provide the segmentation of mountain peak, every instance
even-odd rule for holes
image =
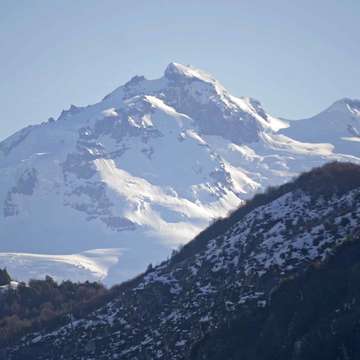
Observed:
[[[206,82],[214,83],[217,82],[215,78],[209,74],[202,70],[196,68],[190,65],[185,65],[175,62],[171,62],[165,70],[164,74],[166,78],[171,79],[185,79],[183,78],[192,79],[197,79]]]
[[[146,79],[143,75],[139,76],[140,75],[136,75],[134,76],[124,85],[125,87],[128,86],[135,85],[140,83],[146,80]]]
[[[360,110],[360,100],[358,99],[347,98],[343,98],[333,103],[326,111],[329,112],[338,111],[345,112],[349,112],[353,113],[354,111],[358,113]]]

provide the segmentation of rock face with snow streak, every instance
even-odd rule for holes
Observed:
[[[0,228],[4,230],[1,236],[0,251],[8,253],[72,254],[91,249],[122,248],[118,264],[109,270],[107,282],[120,281],[143,270],[149,262],[156,262],[167,256],[171,248],[187,242],[206,226],[211,219],[223,216],[257,191],[271,185],[282,183],[302,171],[331,160],[360,161],[359,154],[354,147],[338,152],[331,143],[334,138],[320,140],[324,144],[304,143],[300,133],[293,133],[291,138],[280,132],[290,125],[266,113],[259,102],[253,99],[233,97],[216,79],[200,70],[172,62],[166,69],[163,78],[150,81],[138,75],[108,95],[97,104],[85,107],[72,106],[57,119],[23,129],[0,144]],[[352,139],[356,135],[357,127],[352,125]]]

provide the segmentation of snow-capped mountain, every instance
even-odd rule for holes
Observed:
[[[248,315],[252,321],[245,331],[255,331],[254,326],[279,298],[273,295],[281,285],[304,274],[311,267],[321,269],[340,248],[351,248],[336,269],[326,275],[326,281],[316,284],[339,284],[341,291],[330,292],[335,304],[333,308],[321,306],[327,299],[317,304],[313,300],[319,289],[312,290],[312,294],[296,287],[294,292],[285,292],[279,323],[270,322],[268,332],[279,334],[279,327],[288,318],[289,326],[285,330],[282,347],[276,350],[282,352],[286,346],[292,350],[298,341],[311,333],[315,325],[313,320],[320,314],[333,316],[328,333],[341,345],[344,341],[343,333],[349,321],[336,321],[342,314],[349,319],[350,312],[354,328],[358,328],[358,299],[360,295],[358,286],[352,296],[346,296],[345,291],[348,282],[358,283],[360,227],[360,165],[333,163],[302,175],[294,181],[255,197],[228,217],[213,224],[171,258],[134,279],[115,288],[112,298],[96,310],[72,320],[25,336],[4,352],[6,359],[18,360],[25,356],[30,359],[152,359],[192,359],[197,347],[206,344],[210,338],[226,345],[226,339],[216,339],[216,329],[228,328],[235,318],[243,322]],[[288,297],[300,299],[298,307],[306,306],[311,309],[309,317],[303,318],[298,313],[291,317],[282,310],[289,307]],[[249,341],[256,350],[257,341],[263,335],[260,329]],[[270,354],[275,350],[269,345],[269,356],[262,357],[250,356],[245,359],[278,359]],[[314,359],[319,357],[299,356],[281,357],[287,359]],[[311,337],[318,339],[317,344],[327,345],[333,341],[322,341],[321,335]],[[345,265],[352,269],[346,277],[341,277]],[[311,348],[308,341],[303,341],[302,351]],[[236,359],[241,357],[217,356],[213,359]],[[246,351],[244,346],[236,348],[241,355]],[[274,337],[273,341],[279,344],[279,337]],[[199,359],[207,359],[200,352]],[[293,325],[297,322],[301,323],[296,329]],[[357,357],[335,357],[342,359]],[[320,328],[324,330],[325,321]],[[268,353],[267,347],[262,353]]]
[[[334,151],[338,153],[351,154],[356,154],[358,157],[360,153],[360,100],[345,98],[336,102],[327,109],[314,117],[307,119],[292,121],[290,126],[282,131],[285,135],[296,138],[301,141],[321,143],[330,143],[335,147]]]
[[[0,144],[0,226],[2,230],[0,248],[3,253],[17,253],[12,258],[16,263],[14,275],[21,278],[32,254],[41,254],[45,267],[39,267],[39,277],[45,272],[59,279],[70,272],[66,266],[77,266],[78,262],[57,261],[54,255],[71,255],[91,250],[98,254],[103,249],[118,255],[117,266],[111,261],[106,269],[101,265],[100,277],[109,282],[124,280],[143,270],[149,262],[158,262],[169,254],[171,249],[189,241],[213,219],[224,216],[255,192],[268,186],[283,183],[298,173],[331,160],[360,162],[356,146],[340,152],[332,143],[334,136],[321,140],[322,144],[303,142],[302,132],[292,138],[281,132],[293,127],[295,123],[282,121],[266,113],[259,102],[253,99],[233,97],[219,82],[207,73],[189,66],[170,63],[161,79],[151,80],[136,76],[94,105],[83,107],[72,106],[57,119],[21,130]],[[326,136],[327,132],[319,125],[318,132]],[[0,266],[7,264],[4,256],[0,257]],[[359,128],[353,125],[353,132]]]

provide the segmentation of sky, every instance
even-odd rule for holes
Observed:
[[[96,0],[0,0],[0,141],[25,126],[45,121],[50,117],[57,118],[61,111],[72,104],[80,106],[94,103],[135,75],[144,75],[149,79],[161,77],[168,63],[173,61],[195,66],[211,73],[234,95],[255,97],[270,114],[290,119],[310,117],[321,111],[337,100],[344,97],[360,98],[360,0],[354,0],[192,0],[170,1],[150,0]]]

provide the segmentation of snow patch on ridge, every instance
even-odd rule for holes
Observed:
[[[65,280],[82,281],[90,280],[95,281],[101,281],[105,279],[108,274],[109,268],[117,264],[122,253],[122,249],[94,249],[77,254],[65,255],[32,254],[30,253],[0,253],[0,263],[11,273],[12,277],[23,281],[27,281],[33,278],[39,278],[39,273],[43,276],[48,275],[59,281]]]

